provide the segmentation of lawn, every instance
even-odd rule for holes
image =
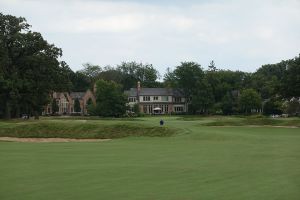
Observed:
[[[119,131],[129,132],[134,129],[162,132],[158,134],[149,133],[147,138],[138,136],[148,131],[136,131],[132,136],[128,133],[112,140],[103,142],[38,143],[0,142],[0,199],[11,200],[20,200],[25,199],[36,200],[71,199],[109,199],[186,200],[200,199],[205,200],[249,200],[296,200],[300,199],[300,138],[299,119],[273,119],[262,122],[258,119],[219,117],[163,117],[166,123],[163,129],[158,125],[160,118],[152,117],[135,120],[78,120],[43,119],[38,122],[6,121],[0,122],[0,134],[7,135],[9,130],[14,136],[38,131],[36,127],[51,129],[47,134],[67,134],[75,128],[86,127],[73,134],[82,134],[87,129],[93,138],[98,130],[103,137],[103,130],[112,133]],[[44,137],[43,133],[39,131],[39,136]]]

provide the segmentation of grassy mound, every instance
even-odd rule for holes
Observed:
[[[151,126],[128,124],[118,123],[120,124],[111,124],[91,122],[90,121],[84,122],[78,120],[66,121],[60,121],[60,122],[53,120],[54,121],[49,121],[27,122],[0,122],[0,137],[10,137],[33,138],[66,138],[89,139],[93,138],[96,139],[104,139],[119,138],[131,136],[148,136],[155,137],[170,136],[176,132],[166,127]]]
[[[211,122],[204,123],[203,125],[208,126],[245,126],[249,125],[266,126],[291,126],[300,127],[300,119],[298,118],[287,118],[289,119],[279,118],[275,119],[266,117],[241,117],[237,118],[221,118],[217,120],[215,120]]]

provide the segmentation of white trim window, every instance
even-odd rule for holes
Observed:
[[[129,100],[129,102],[136,102],[136,97],[130,97]]]
[[[182,106],[175,106],[174,109],[175,112],[183,112],[184,110]]]
[[[168,96],[162,96],[161,99],[163,101],[168,101],[169,97],[168,99]]]
[[[182,97],[175,97],[174,99],[175,101],[173,102],[180,103],[182,101],[181,98]]]
[[[150,101],[150,96],[143,96],[143,101]]]

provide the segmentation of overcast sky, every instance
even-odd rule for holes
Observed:
[[[119,0],[113,1],[91,0],[0,0],[0,13],[25,17],[32,26],[32,30],[40,32],[49,43],[53,43],[63,49],[63,58],[74,71],[82,68],[82,64],[87,62],[104,66],[109,65],[114,66],[124,61],[134,61],[153,64],[163,75],[167,67],[173,68],[183,61],[194,61],[206,68],[210,61],[214,60],[218,68],[253,72],[263,64],[274,63],[297,56],[300,52],[300,0],[197,0],[186,1],[172,0]]]

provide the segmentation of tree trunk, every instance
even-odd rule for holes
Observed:
[[[11,109],[9,101],[6,101],[5,110],[5,118],[7,119],[11,119]]]
[[[34,119],[37,120],[39,119],[39,115],[38,111],[34,111]]]
[[[20,118],[21,114],[20,113],[20,106],[19,103],[16,107],[16,118]]]

